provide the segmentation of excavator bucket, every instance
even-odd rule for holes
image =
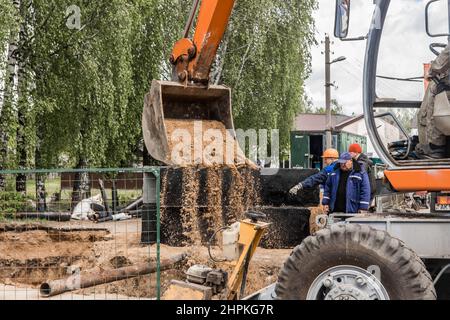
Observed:
[[[234,127],[231,108],[231,90],[223,86],[209,86],[209,88],[193,86],[185,86],[175,82],[168,82],[153,80],[150,92],[146,95],[142,123],[144,140],[148,151],[153,158],[162,162],[168,165],[173,165],[171,158],[169,140],[166,123],[171,120],[189,120],[193,121],[200,120],[212,120],[221,122],[227,130],[232,130],[234,136]]]

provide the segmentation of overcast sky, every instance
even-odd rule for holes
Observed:
[[[333,37],[335,7],[334,9],[334,0],[319,0],[319,9],[315,12],[316,30],[316,35],[319,45],[312,49],[312,73],[307,83],[307,93],[316,107],[325,106],[324,67],[323,42],[325,33],[330,34],[333,43],[332,48],[333,53],[332,60],[341,56],[346,56],[347,60],[332,65],[332,82],[335,81],[338,89],[332,89],[332,97],[344,106],[345,114],[362,114],[362,80],[366,41],[348,42],[343,42]],[[401,77],[414,77],[423,75],[423,63],[430,62],[435,57],[428,48],[430,43],[447,41],[445,38],[430,39],[425,32],[425,6],[428,0],[393,0],[391,5],[383,35],[380,51],[378,70],[378,75]],[[385,80],[378,80],[378,96],[383,97],[412,100],[421,100],[423,96],[423,84]],[[352,0],[349,37],[367,35],[374,8],[373,0]],[[442,27],[447,23],[447,7],[443,0],[441,8],[437,6],[430,12],[433,20],[432,30],[443,31]]]

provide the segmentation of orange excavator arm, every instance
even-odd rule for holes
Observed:
[[[185,29],[183,38],[177,41],[173,48],[170,60],[173,66],[173,81],[153,81],[149,92],[145,98],[142,122],[144,140],[148,151],[153,158],[169,165],[180,165],[172,155],[172,133],[167,130],[174,121],[182,121],[193,128],[195,121],[208,121],[218,123],[235,138],[231,104],[231,89],[221,85],[209,85],[209,79],[210,71],[231,16],[235,0],[195,0]],[[189,35],[196,16],[197,20],[194,37],[190,40]]]
[[[234,6],[235,0],[195,0],[184,33],[184,37],[175,43],[170,59],[175,68],[175,74],[177,78],[172,80],[182,82],[192,82],[202,84],[208,84],[210,71],[219,47],[227,27]],[[195,32],[193,39],[188,38],[200,1],[201,2]]]

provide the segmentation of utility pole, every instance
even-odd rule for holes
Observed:
[[[330,48],[331,44],[330,42],[330,38],[328,34],[326,34],[325,39],[325,84],[326,112],[326,149],[332,148],[332,133],[333,129],[332,121],[331,98],[331,86],[335,86],[331,81],[331,65],[342,61],[346,60],[346,57],[342,56],[331,61],[331,52]]]
[[[331,57],[330,48],[330,38],[328,34],[326,34],[325,39],[325,86],[326,108],[326,149],[332,148],[332,123],[331,102],[331,66],[330,55]]]

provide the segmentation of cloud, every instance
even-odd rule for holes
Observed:
[[[344,111],[348,114],[362,114],[362,89],[363,67],[365,55],[366,41],[348,42],[343,42],[333,36],[335,8],[334,1],[326,0],[319,0],[319,8],[314,15],[316,23],[318,46],[312,49],[312,73],[306,84],[307,90],[315,106],[320,107],[325,105],[325,92],[324,81],[325,73],[323,52],[324,48],[323,41],[326,33],[330,34],[333,42],[332,47],[332,59],[341,56],[346,56],[348,60],[331,65],[332,82],[336,82],[337,90],[332,90],[332,98],[338,100],[344,107]],[[435,57],[429,49],[429,44],[433,42],[446,42],[445,38],[431,38],[427,36],[425,29],[425,6],[428,1],[422,0],[396,0],[391,2],[390,10],[387,17],[381,45],[377,71],[379,75],[398,77],[414,77],[423,75],[423,64],[432,61]],[[422,83],[399,82],[379,79],[377,83],[377,96],[409,100],[422,100],[424,92]],[[349,37],[366,35],[369,29],[374,8],[373,1],[365,0],[352,0]],[[432,13],[432,25],[441,25],[447,22],[446,10],[440,10],[436,8]]]

